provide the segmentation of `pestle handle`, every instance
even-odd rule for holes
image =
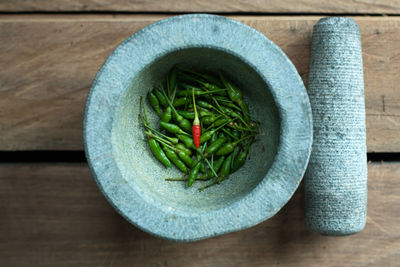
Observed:
[[[356,233],[362,230],[366,222],[367,200],[367,170],[366,147],[365,108],[362,56],[359,26],[353,19],[339,17],[323,18],[315,25],[313,30],[309,81],[309,95],[312,108],[314,133],[314,140],[309,164],[305,179],[305,220],[307,226],[311,231],[326,235],[346,235]]]

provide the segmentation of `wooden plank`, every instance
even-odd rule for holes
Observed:
[[[238,13],[242,12],[291,13],[330,13],[375,14],[400,14],[400,0],[383,0],[379,1],[361,0],[344,0],[332,1],[324,0],[320,1],[314,0],[304,0],[300,1],[286,0],[277,1],[263,0],[255,1],[233,0],[223,0],[219,1],[205,0],[172,0],[168,1],[158,0],[141,1],[121,0],[112,1],[102,0],[91,0],[87,1],[79,0],[58,1],[44,0],[16,0],[12,1],[0,0],[0,11],[10,12],[33,11],[72,12],[104,11],[143,12],[234,12]]]
[[[216,266],[268,266],[272,265],[297,266],[330,266],[334,265],[355,266],[396,266],[400,257],[400,188],[400,163],[369,163],[369,196],[367,225],[361,233],[346,237],[327,237],[309,233],[304,226],[303,217],[303,196],[301,188],[283,209],[273,218],[250,229],[193,243],[175,243],[156,238],[145,233],[131,225],[115,212],[100,193],[85,164],[41,164],[0,164],[0,214],[1,218],[0,231],[0,257],[4,266],[25,266],[28,261],[31,266]]]
[[[165,17],[153,15],[90,16],[78,15],[60,16],[18,15],[10,16],[4,15],[0,17],[0,108],[0,150],[82,150],[82,119],[85,100],[91,83],[97,71],[112,50],[128,36],[148,24]],[[400,79],[400,18],[396,17],[355,17],[361,28],[362,35],[367,117],[368,152],[400,152],[400,93],[397,89]],[[288,17],[240,16],[235,18],[259,30],[282,48],[292,61],[305,81],[307,80],[312,28],[319,17]]]

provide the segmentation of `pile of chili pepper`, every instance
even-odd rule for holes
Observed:
[[[205,186],[201,187],[199,191],[221,182],[244,165],[249,153],[250,148],[258,131],[258,122],[251,119],[248,107],[243,100],[242,91],[236,86],[225,78],[221,71],[217,76],[179,68],[174,66],[167,76],[165,81],[148,92],[147,99],[154,110],[158,115],[160,120],[158,129],[150,125],[142,98],[143,113],[141,117],[151,152],[166,167],[176,166],[185,176],[165,179],[169,181],[186,181],[189,188],[196,181],[208,181]]]

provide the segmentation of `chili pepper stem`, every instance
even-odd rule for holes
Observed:
[[[234,143],[238,143],[237,144],[243,141],[252,137],[254,136],[252,135],[248,135],[234,142]]]
[[[199,160],[196,160],[193,165],[195,166],[196,165],[202,160],[204,159],[211,170],[214,176],[217,177],[218,177],[218,176],[213,167],[207,159],[205,154],[201,151],[199,150],[201,149],[196,150],[198,151],[201,157]]]
[[[150,137],[155,139],[158,140],[162,141],[162,142],[167,144],[172,145],[172,144],[173,143],[168,140],[163,139],[165,138],[160,137],[149,131],[146,131],[145,134]]]
[[[200,155],[202,157],[193,164],[194,166],[198,164],[200,161],[204,159],[212,172],[215,177],[219,177],[218,176],[213,167],[206,157],[205,158],[205,154],[202,151],[198,150],[198,151]]]
[[[166,178],[165,181],[187,181],[187,178],[185,177],[174,177],[170,178]]]
[[[218,177],[218,176],[213,167],[207,159],[206,157],[205,160],[207,164],[211,170],[214,176],[217,177]]]
[[[143,110],[144,118],[144,122],[149,125],[149,123],[146,110],[144,101],[142,96],[140,96],[140,100]]]
[[[212,186],[217,184],[216,178],[213,182],[206,185],[198,189],[200,192]]]
[[[236,120],[236,118],[232,119],[230,119],[230,120],[224,123],[216,128],[215,131],[217,131],[226,125]],[[211,127],[212,129],[212,124],[205,130],[206,131],[210,130]]]
[[[237,130],[246,131],[250,132],[257,133],[257,130],[249,128],[244,128],[238,125],[229,125],[230,127]]]
[[[167,89],[167,94],[170,99],[171,97],[171,90],[170,85],[169,78],[167,75],[166,79]]]
[[[173,105],[173,101],[172,103],[168,97],[166,97],[168,99],[166,99],[173,112],[176,114],[174,115],[179,115],[176,110],[174,106]],[[165,96],[166,96],[165,92],[163,90],[162,92],[164,95]]]
[[[146,135],[150,137],[155,139],[157,141],[161,143],[172,150],[176,151],[176,148],[171,145],[172,144],[159,137],[155,135],[150,132],[145,132]]]
[[[169,140],[171,140],[171,137],[167,136],[160,132],[156,130],[152,127],[149,125],[145,124],[143,125],[147,128],[154,134],[153,132],[154,132],[159,135],[166,139],[170,142],[173,143]]]
[[[231,137],[236,140],[237,140],[239,139],[235,137],[225,129],[222,129],[222,131],[223,131]]]
[[[230,117],[228,116],[223,112],[221,107],[217,99],[213,97],[212,98],[213,100],[216,104],[220,110],[217,110],[219,113],[227,117]],[[251,128],[242,116],[237,116],[241,122],[245,125],[247,129],[251,129]]]

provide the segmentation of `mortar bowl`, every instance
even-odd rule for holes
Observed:
[[[160,237],[177,241],[194,241],[251,227],[270,218],[284,206],[298,187],[306,168],[311,150],[312,138],[312,122],[310,105],[304,85],[294,66],[279,48],[258,31],[232,19],[213,15],[193,14],[167,18],[150,25],[135,33],[114,50],[98,73],[91,88],[86,105],[84,120],[84,144],[89,167],[101,191],[114,208],[131,223],[149,233]],[[179,182],[167,182],[164,178],[181,176],[175,168],[166,168],[153,157],[148,146],[139,117],[140,111],[140,97],[144,97],[153,86],[158,85],[174,65],[212,73],[223,70],[227,77],[241,88],[253,118],[261,122],[257,141],[252,147],[248,160],[242,168],[220,184],[200,192],[198,188],[205,185],[197,182],[190,188]],[[150,123],[156,125],[159,117],[147,106]]]

